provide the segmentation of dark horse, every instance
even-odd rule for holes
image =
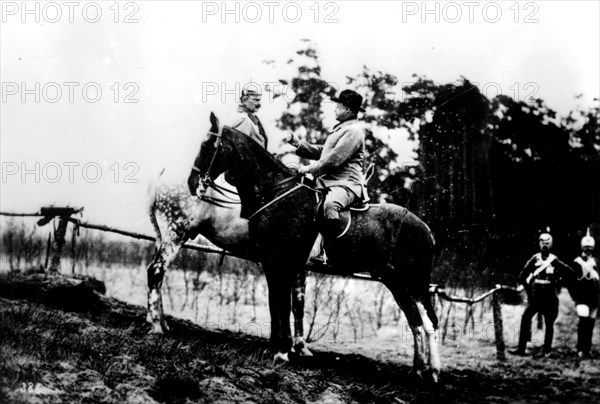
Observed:
[[[292,347],[290,324],[290,294],[294,273],[305,264],[317,233],[316,192],[307,178],[298,176],[244,134],[228,127],[221,127],[216,117],[211,113],[211,131],[203,143],[188,181],[189,189],[194,193],[199,185],[204,188],[221,173],[227,169],[234,179],[242,202],[241,216],[250,218],[250,237],[258,244],[259,258],[263,265],[269,289],[269,306],[271,318],[271,341],[278,352],[276,356],[286,356]],[[428,359],[433,380],[437,382],[440,369],[437,336],[438,321],[429,296],[429,286],[435,242],[428,226],[405,208],[391,204],[374,204],[365,213],[352,213],[352,225],[344,236],[326,244],[329,257],[335,268],[332,272],[343,274],[368,271],[372,277],[386,285],[405,314],[414,336],[414,359],[413,372],[420,376],[425,367],[425,352],[428,346]]]
[[[192,240],[199,234],[218,246],[233,253],[242,258],[255,260],[255,246],[248,234],[248,221],[240,217],[241,207],[234,188],[224,181],[220,181],[220,190],[211,189],[204,193],[206,201],[188,193],[187,184],[167,180],[163,170],[157,179],[152,181],[148,190],[149,196],[148,213],[156,235],[156,246],[154,255],[147,269],[148,281],[148,311],[147,320],[152,326],[152,333],[163,333],[169,330],[163,312],[161,286],[165,272],[188,239]],[[295,321],[295,334],[294,349],[302,356],[310,356],[311,352],[307,347],[303,336],[304,298],[306,283],[306,273],[303,269],[294,276],[295,283],[292,292],[292,310]]]

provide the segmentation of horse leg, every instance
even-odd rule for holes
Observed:
[[[292,280],[288,271],[282,268],[272,264],[263,264],[268,286],[269,298],[269,307],[271,319],[271,343],[273,347],[277,352],[274,358],[274,362],[289,362],[288,353],[291,351],[292,345],[291,331],[289,318],[291,311],[291,302]]]
[[[172,240],[163,242],[156,250],[153,258],[147,269],[148,291],[148,307],[147,322],[152,325],[151,333],[162,334],[170,330],[165,319],[164,314],[161,288],[165,272],[169,265],[175,258],[181,247],[182,242]]]
[[[306,345],[304,337],[303,321],[305,304],[306,278],[306,271],[303,269],[299,269],[294,275],[294,282],[292,290],[292,311],[294,318],[294,341],[292,350],[296,352],[301,356],[309,357],[313,355]]]
[[[428,362],[430,367],[432,380],[436,383],[439,381],[439,376],[441,369],[441,361],[438,348],[438,320],[430,300],[429,296],[424,296],[421,301],[417,301],[416,304],[421,318],[423,322],[428,344]]]
[[[388,279],[381,280],[392,293],[396,301],[406,317],[409,326],[413,334],[414,344],[414,352],[413,367],[410,373],[420,379],[423,377],[423,371],[425,367],[424,353],[425,353],[424,323],[415,299],[410,294],[406,288],[401,286],[402,283],[398,281],[392,281]]]

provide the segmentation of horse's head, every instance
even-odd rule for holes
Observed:
[[[202,143],[191,172],[188,178],[188,188],[193,195],[201,194],[205,193],[208,185],[211,182],[226,170],[223,157],[226,152],[227,146],[222,140],[223,127],[220,126],[218,118],[211,112],[210,118],[211,128],[206,138]]]

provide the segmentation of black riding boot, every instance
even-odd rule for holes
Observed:
[[[320,264],[324,265],[328,264],[328,258],[324,247],[325,241],[324,243],[325,238],[332,240],[340,236],[344,230],[344,223],[340,220],[338,215],[338,218],[326,218],[324,221],[324,226],[321,233],[322,236],[318,255],[310,258],[311,261],[316,264]]]
[[[578,337],[577,350],[579,356],[589,356],[591,350],[593,331],[594,331],[595,319],[588,317],[580,317],[579,321],[578,330]]]
[[[586,351],[585,346],[586,345],[584,341],[586,338],[586,321],[588,317],[579,317],[579,320],[577,334],[577,346],[576,348],[579,356],[580,355]]]
[[[554,330],[553,322],[549,325],[547,321],[546,326],[545,335],[543,349],[543,353],[546,354],[550,353],[552,349],[553,338]]]
[[[526,356],[526,347],[531,335],[531,318],[525,313],[524,313],[521,321],[519,337],[519,341],[517,349],[508,352],[511,354],[521,356]]]

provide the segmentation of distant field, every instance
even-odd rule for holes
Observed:
[[[0,402],[69,402],[78,401],[116,403],[129,402],[220,402],[329,403],[352,402],[360,403],[427,402],[461,403],[566,402],[595,403],[599,394],[600,359],[578,361],[572,350],[575,324],[570,301],[564,293],[561,297],[561,313],[558,320],[554,354],[545,359],[509,358],[505,363],[494,360],[493,341],[478,336],[479,324],[475,326],[475,337],[448,338],[441,350],[443,359],[442,386],[433,386],[408,378],[411,362],[411,340],[389,326],[382,327],[375,336],[363,337],[355,343],[340,332],[336,343],[324,341],[312,345],[316,355],[310,359],[293,358],[290,366],[273,366],[266,339],[240,333],[203,328],[171,317],[172,334],[164,337],[148,335],[144,308],[121,303],[93,292],[87,284],[77,286],[60,278],[46,280],[42,277],[25,277],[4,272],[0,281]],[[522,308],[505,306],[504,313],[508,324],[520,315]]]
[[[412,359],[412,333],[388,290],[377,282],[310,274],[307,279],[305,302],[305,336],[310,332],[311,343],[323,348],[348,349],[377,357],[381,355],[401,356],[408,360]],[[162,289],[165,312],[176,317],[189,320],[208,329],[236,331],[265,338],[269,338],[268,291],[263,275],[243,274],[224,274],[220,276],[177,269],[167,271]],[[442,351],[452,348],[484,360],[495,360],[494,332],[490,298],[473,306],[473,320],[464,326],[468,305],[438,301],[436,307],[440,325],[440,336],[443,340]],[[77,265],[76,274],[94,277],[106,284],[106,295],[128,303],[146,307],[147,294],[146,269],[144,265],[133,266],[117,265],[95,265],[88,267]],[[575,349],[577,318],[569,293],[564,289],[560,297],[561,302],[559,316],[555,324],[555,347],[566,350]],[[520,321],[525,305],[503,305],[504,340],[509,348],[517,344]],[[534,329],[532,346],[542,346],[544,329]],[[600,347],[600,320],[596,325],[595,344]],[[453,294],[464,296],[468,293],[463,290],[455,290]]]

